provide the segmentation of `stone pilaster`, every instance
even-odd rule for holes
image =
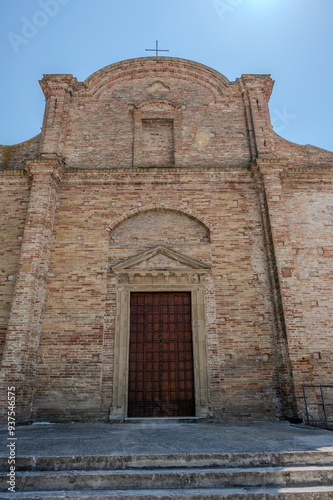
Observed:
[[[16,392],[17,417],[18,421],[29,421],[31,417],[35,368],[46,288],[46,280],[49,263],[49,256],[51,244],[57,192],[63,171],[63,164],[57,159],[49,159],[45,158],[26,162],[26,168],[32,177],[30,197],[18,268],[17,276],[6,337],[6,345],[4,353],[1,374],[1,386],[6,390],[7,386],[15,386]]]
[[[273,88],[274,82],[269,75],[243,75],[238,81],[241,87],[246,114],[248,131],[250,140],[250,146],[252,158],[275,157],[275,148],[273,136],[273,131],[270,118],[268,103]]]
[[[60,155],[64,145],[67,127],[67,120],[72,94],[77,85],[77,79],[70,75],[65,74],[63,75],[45,75],[40,82],[46,101],[42,131],[42,139],[40,147],[41,156],[46,155],[47,158],[50,154],[56,155]]]
[[[276,344],[280,383],[284,404],[285,413],[287,417],[294,418],[301,415],[301,409],[303,404],[302,389],[302,384],[312,383],[312,373],[304,323],[299,275],[295,262],[291,241],[287,213],[283,194],[282,175],[287,165],[284,160],[272,158],[268,159],[257,159],[253,165],[253,171],[261,206],[262,217],[272,290],[272,297],[274,305],[276,320]]]

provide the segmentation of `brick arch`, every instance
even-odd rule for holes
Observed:
[[[175,103],[171,101],[150,98],[139,103],[136,107],[136,109],[144,111],[144,108],[149,108],[151,107],[158,108],[160,107],[168,109],[169,108],[172,110],[177,110],[181,107],[179,103]]]
[[[114,219],[111,223],[106,226],[106,231],[111,234],[121,223],[137,215],[148,212],[153,211],[159,211],[163,210],[176,212],[180,214],[183,214],[196,221],[207,229],[210,239],[210,235],[212,227],[211,223],[205,218],[201,216],[192,210],[184,208],[179,209],[174,206],[161,204],[162,205],[148,205],[144,207],[137,208],[123,214]]]
[[[127,81],[136,78],[147,78],[147,74],[159,78],[167,74],[181,80],[196,82],[219,99],[230,82],[225,76],[213,69],[200,63],[180,58],[164,57],[157,61],[151,57],[145,57],[147,58],[131,59],[115,63],[105,67],[92,74],[84,81],[80,90],[98,98],[105,90],[122,81]]]

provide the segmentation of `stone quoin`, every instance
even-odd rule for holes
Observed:
[[[199,63],[170,57],[150,57],[124,61],[105,67],[81,83],[70,74],[45,75],[40,83],[46,100],[42,134],[16,146],[0,146],[1,213],[0,222],[0,314],[2,418],[7,419],[7,387],[16,387],[17,422],[122,421],[130,413],[139,417],[178,416],[214,417],[223,421],[235,419],[304,419],[303,384],[333,384],[332,278],[333,274],[333,153],[309,145],[303,146],[289,142],[273,132],[268,105],[274,82],[269,75],[246,74],[232,82],[218,72]]]

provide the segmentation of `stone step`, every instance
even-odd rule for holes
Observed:
[[[329,451],[307,451],[303,452],[266,453],[202,454],[179,454],[157,455],[141,455],[75,456],[56,457],[52,456],[26,457],[16,456],[16,471],[38,470],[42,471],[63,470],[114,470],[150,468],[200,467],[229,467],[281,466],[298,465],[329,465],[333,463],[333,453]],[[0,471],[4,472],[8,471],[8,457],[0,457]]]
[[[199,423],[203,420],[199,417],[168,417],[146,418],[135,418],[131,417],[131,418],[128,417],[124,419],[124,423],[130,424],[153,425],[160,425],[180,423]]]
[[[140,489],[142,490],[113,490],[69,491],[60,491],[56,492],[48,491],[43,491],[19,492],[15,493],[9,492],[1,494],[1,498],[15,500],[57,500],[62,499],[85,500],[176,500],[285,500],[332,500],[333,496],[333,486],[323,486],[301,487],[292,487],[242,488],[219,488],[215,489],[205,488],[192,489],[154,490]]]
[[[281,487],[302,485],[307,486],[333,486],[333,466],[308,466],[233,468],[208,468],[202,469],[196,468],[176,469],[155,469],[99,471],[39,471],[17,472],[16,477],[16,491],[30,491],[39,490],[43,491],[76,490],[105,490],[168,489],[197,488],[248,487],[270,486]],[[1,474],[5,480],[1,482],[0,491],[6,491],[7,487],[5,473]]]

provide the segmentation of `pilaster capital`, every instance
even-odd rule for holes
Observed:
[[[39,81],[44,94],[47,99],[51,96],[57,96],[66,92],[71,93],[75,89],[78,84],[77,78],[76,78],[71,74],[43,74],[43,79]]]
[[[61,181],[65,168],[65,166],[62,161],[58,158],[50,158],[44,157],[33,160],[27,160],[25,167],[27,171],[35,181],[38,179],[45,182],[48,178],[54,180],[57,184]]]
[[[269,101],[273,88],[275,82],[274,81],[269,74],[264,75],[256,74],[244,74],[240,77],[242,81],[249,92],[255,94],[262,93],[266,96],[267,102]]]
[[[289,164],[287,159],[283,158],[269,157],[264,158],[257,158],[251,163],[252,172],[263,175],[280,175],[289,169]]]

